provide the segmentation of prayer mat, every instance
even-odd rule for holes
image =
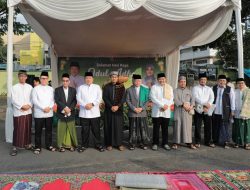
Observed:
[[[168,186],[168,190],[209,190],[209,189],[196,174],[195,172],[182,172],[178,173],[175,173],[165,174]]]
[[[208,189],[215,190],[235,190],[235,188],[231,186],[228,182],[223,179],[220,174],[214,171],[205,171],[201,172],[198,172],[196,173],[199,178],[210,188]]]
[[[134,188],[120,187],[120,190],[160,190],[158,189],[148,189]]]
[[[219,170],[218,172],[220,172],[226,179],[227,180],[234,186],[238,188],[236,189],[243,190],[250,190],[250,170],[246,170],[242,171],[243,170],[236,171],[238,170],[227,171],[223,171]]]
[[[132,173],[128,173],[126,174],[117,174],[116,177],[115,185],[121,187],[137,188],[148,189],[162,189],[166,190],[167,188],[167,184],[164,175],[150,174],[140,174]]]
[[[0,175],[0,189],[3,190],[10,190],[14,185],[17,181],[22,182],[34,182],[38,184],[41,190],[115,190],[115,174],[100,174],[96,173],[98,174],[61,174],[63,175],[55,174],[34,175],[18,174],[20,175],[4,174]]]

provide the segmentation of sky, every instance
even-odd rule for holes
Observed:
[[[22,14],[18,14],[16,18],[18,22],[19,22],[23,24],[27,24],[27,22],[23,16]]]

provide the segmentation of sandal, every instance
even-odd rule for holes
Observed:
[[[25,147],[26,150],[34,150],[34,146],[31,144],[27,145]]]
[[[16,148],[12,148],[11,152],[10,153],[11,156],[16,156],[17,154],[17,149]]]
[[[111,151],[113,149],[112,146],[108,146],[107,149],[109,151]]]
[[[119,152],[120,151],[124,151],[125,149],[125,147],[121,145],[121,146],[118,147]]]
[[[239,148],[239,145],[238,144],[234,144],[233,148],[234,147],[235,148]]]
[[[129,150],[135,150],[135,146],[134,145],[130,145],[132,146],[129,146]]]
[[[33,152],[33,153],[38,155],[39,153],[40,155],[41,149],[42,148],[35,148]]]
[[[65,148],[64,147],[60,147],[59,150],[59,152],[65,152]]]
[[[202,146],[199,144],[195,144],[196,149],[197,148],[200,148]]]
[[[178,145],[176,144],[175,143],[172,147],[172,149],[177,150],[178,149]]]
[[[49,146],[48,148],[47,146],[47,150],[52,151],[50,152],[55,152],[56,150],[53,146]]]
[[[74,152],[75,150],[75,148],[74,147],[70,147],[69,150],[70,152]]]
[[[246,144],[245,147],[246,150],[250,150],[250,144]]]
[[[78,154],[79,153],[81,153],[85,150],[87,149],[84,147],[79,147],[81,146],[77,147]]]
[[[198,148],[194,145],[192,144],[191,143],[190,148],[195,150],[196,149]]]
[[[144,150],[147,150],[147,146],[146,146],[142,144],[139,146],[139,147]]]

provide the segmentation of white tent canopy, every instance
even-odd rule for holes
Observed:
[[[57,86],[57,57],[84,56],[97,56],[128,57],[154,56],[158,55],[167,57],[167,75],[170,83],[174,86],[176,86],[179,67],[179,46],[184,45],[190,45],[194,46],[207,44],[218,38],[227,28],[231,20],[233,10],[236,10],[238,22],[240,26],[240,18],[241,0],[211,0],[207,1],[203,0],[70,0],[9,0],[8,3],[10,14],[14,6],[18,6],[21,10],[27,21],[33,29],[51,48],[53,85]],[[12,85],[12,44],[11,39],[12,35],[13,15],[9,14],[9,18],[8,67],[8,97],[10,97],[9,91]],[[238,27],[239,45],[239,64],[243,65],[243,57],[241,27]],[[11,136],[6,134],[7,140],[10,143]],[[8,105],[7,116],[11,108],[10,102]],[[6,126],[8,121],[6,117]]]
[[[231,19],[232,12],[234,8],[239,6],[238,1],[214,0],[207,1],[201,0],[169,0],[171,1],[157,0],[92,0],[73,0],[69,1],[65,0],[27,0],[18,5],[22,12],[34,31],[40,35],[49,45],[53,45],[58,56],[155,56],[156,54],[165,55],[184,44],[196,45],[200,45],[208,43],[219,37],[226,29]],[[10,2],[8,4],[18,3],[18,1]]]

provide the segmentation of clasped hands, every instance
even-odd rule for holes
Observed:
[[[166,111],[169,107],[169,106],[165,104],[164,106],[160,108],[161,113],[162,112]]]
[[[119,108],[119,106],[112,106],[111,109],[112,112],[116,112]]]
[[[204,113],[207,113],[208,111],[211,107],[212,106],[208,103],[204,105],[203,104],[203,109]]]
[[[85,105],[85,109],[87,110],[91,110],[94,106],[93,107],[93,103],[89,103]]]
[[[30,105],[26,104],[27,105],[23,105],[21,108],[21,111],[24,111],[22,112],[27,111],[32,107]]]
[[[135,108],[134,110],[137,114],[142,112],[143,110],[143,109],[139,107],[140,108]]]
[[[193,108],[192,104],[191,106],[189,102],[185,102],[184,104],[183,102],[183,106],[184,110],[188,112],[192,109],[193,109]]]
[[[66,107],[62,110],[64,110],[64,114],[67,115],[69,115],[71,113],[71,109],[67,107]]]
[[[51,109],[50,107],[47,107],[43,109],[44,114],[45,113],[49,113]]]

